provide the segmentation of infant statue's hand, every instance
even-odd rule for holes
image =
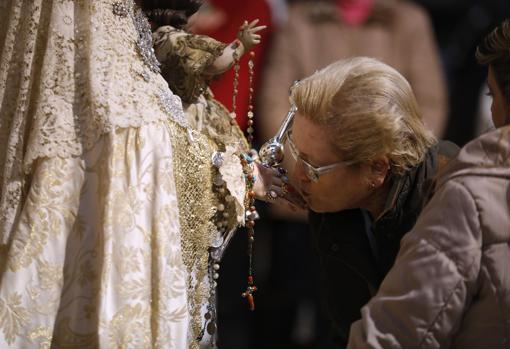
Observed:
[[[255,26],[259,22],[258,18],[249,23],[246,20],[240,28],[237,34],[237,37],[244,47],[245,51],[249,51],[253,46],[259,44],[261,40],[261,36],[257,33],[262,30],[266,28],[266,26]]]
[[[277,202],[281,200],[290,204],[296,208],[306,208],[306,204],[304,200],[297,190],[289,183],[286,170],[282,168],[273,168],[264,166],[259,163],[255,163],[254,174],[257,179],[254,187],[255,197],[260,200],[271,202]]]

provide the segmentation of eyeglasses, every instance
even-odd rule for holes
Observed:
[[[304,167],[307,178],[314,182],[318,181],[321,175],[332,171],[340,167],[346,167],[352,165],[356,163],[355,161],[349,161],[339,162],[329,165],[318,167],[313,166],[302,157],[299,152],[297,148],[292,140],[292,133],[290,130],[288,133],[288,142],[291,154],[296,162],[300,162]]]

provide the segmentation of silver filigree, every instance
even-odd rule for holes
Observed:
[[[151,28],[148,19],[140,8],[137,8],[133,0],[126,0],[124,1],[118,1],[113,4],[113,12],[119,16],[130,16],[138,36],[136,43],[137,50],[145,66],[149,69],[143,69],[137,73],[147,82],[151,81],[151,71],[157,74],[161,73],[160,63],[157,59],[154,50],[153,45]],[[160,91],[158,97],[162,108],[169,116],[169,118],[188,130],[188,139],[193,143],[193,136],[182,108],[182,103],[179,97],[173,94],[167,89],[160,87]]]
[[[211,245],[211,247],[216,248],[218,248],[222,246],[224,242],[224,238],[222,234],[220,233],[218,233],[216,237],[212,240]]]
[[[141,9],[136,9],[133,16],[133,20],[136,30],[138,34],[138,38],[136,44],[138,51],[144,62],[153,72],[158,74],[161,72],[160,63],[156,58],[153,46],[152,35],[151,28],[147,18],[144,14]]]
[[[146,70],[145,69],[141,71],[140,74],[145,81],[148,82],[152,79],[151,78],[150,73]]]
[[[161,88],[159,96],[159,99],[164,110],[170,115],[171,119],[183,127],[188,128],[189,126],[188,122],[186,118],[182,109],[182,105],[181,101],[179,97],[171,93],[169,90]]]
[[[222,258],[226,248],[229,246],[230,241],[235,234],[236,230],[237,232],[237,227],[234,227],[225,234],[221,235],[223,236],[223,242],[221,246],[216,248],[214,247],[210,249],[210,254],[212,261],[210,262],[215,263],[221,261]]]
[[[160,63],[156,58],[153,46],[151,27],[147,18],[141,9],[136,6],[133,0],[126,0],[124,1],[118,1],[113,4],[113,13],[118,16],[122,17],[126,17],[130,16],[138,35],[136,45],[138,52],[146,66],[152,71],[159,74],[161,72]]]
[[[223,164],[224,160],[223,153],[221,152],[215,152],[212,157],[212,162],[215,167],[219,169]]]
[[[127,3],[120,1],[118,1],[113,4],[113,8],[112,10],[115,15],[122,17],[127,17],[129,14],[129,8],[130,8]]]

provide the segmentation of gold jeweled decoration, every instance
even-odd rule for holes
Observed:
[[[194,134],[194,144],[190,146],[186,132],[176,129],[180,126],[174,125],[171,129],[173,142],[172,143],[174,156],[175,178],[177,187],[181,234],[181,243],[183,260],[189,273],[188,287],[191,318],[191,329],[193,338],[198,338],[201,330],[202,321],[201,314],[201,306],[206,303],[209,296],[209,289],[204,281],[208,271],[209,263],[209,256],[208,249],[216,232],[216,228],[212,218],[216,214],[217,200],[214,195],[212,186],[213,180],[213,168],[210,161],[212,154],[215,150],[215,145],[205,137],[197,133]],[[198,340],[191,344],[193,348],[198,348]]]

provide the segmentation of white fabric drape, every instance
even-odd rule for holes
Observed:
[[[95,147],[81,157],[65,159],[57,157],[38,161],[31,185],[5,260],[5,269],[0,280],[0,347],[30,348],[49,347],[50,343],[57,347],[90,348],[187,348],[187,331],[188,321],[186,283],[186,270],[181,257],[179,226],[171,147],[160,147],[170,142],[167,126],[162,123],[135,128],[122,129],[102,137]]]
[[[190,278],[183,263],[171,135],[185,130],[173,122],[182,118],[182,107],[160,76],[147,69],[136,48],[137,33],[130,17],[113,14],[114,0],[0,0],[0,348],[46,348],[53,347],[94,348],[188,348],[190,344],[186,280]]]

